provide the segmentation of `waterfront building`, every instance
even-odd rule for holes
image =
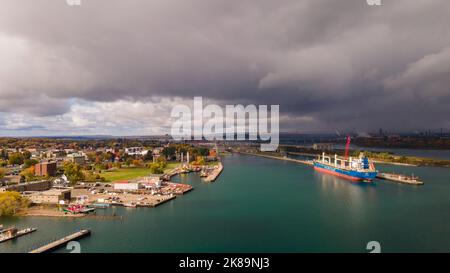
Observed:
[[[64,204],[70,201],[71,197],[71,189],[50,189],[50,190],[35,192],[24,192],[24,196],[31,200],[32,203],[37,204]]]
[[[125,191],[129,191],[138,190],[142,188],[142,187],[141,183],[136,182],[132,182],[128,181],[124,180],[126,181],[118,181],[113,184],[114,190]]]
[[[150,189],[157,189],[161,187],[162,185],[162,181],[160,177],[158,176],[148,176],[150,177],[145,177],[141,180],[138,181],[138,183],[141,183],[145,189],[149,190]]]
[[[22,183],[5,186],[1,188],[0,187],[0,191],[15,191],[19,192],[30,191],[42,191],[50,189],[53,183],[49,180],[43,180],[41,181],[37,181]]]

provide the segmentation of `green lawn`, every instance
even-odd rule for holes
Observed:
[[[181,165],[180,162],[168,162],[166,167],[164,171],[166,173],[167,173],[173,169],[180,166]]]
[[[108,171],[102,172],[101,176],[105,178],[107,182],[111,182],[123,180],[129,180],[150,175],[151,175],[150,169],[141,167],[131,167],[129,168],[123,168],[111,171]],[[165,173],[169,172],[171,170],[180,165],[180,163],[178,162],[169,162],[166,168],[165,169]]]
[[[147,168],[122,168],[117,170],[111,171],[107,171],[102,173],[101,176],[105,178],[107,182],[112,182],[120,180],[128,180],[137,178],[147,176],[151,174],[150,170]]]

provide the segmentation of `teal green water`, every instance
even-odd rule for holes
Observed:
[[[450,252],[450,169],[422,167],[418,168],[378,165],[378,169],[409,173],[413,172],[427,182],[422,187],[403,185],[377,179],[373,185],[351,183],[339,178],[314,172],[312,168],[288,162],[248,156],[235,155],[224,158],[225,170],[215,183],[205,184],[195,173],[175,178],[180,182],[194,185],[193,191],[172,201],[153,209],[140,208],[136,209],[117,208],[97,211],[109,215],[113,212],[124,217],[124,221],[116,220],[33,218],[0,217],[0,222],[7,226],[14,225],[18,227],[38,227],[38,232],[0,245],[0,252],[24,252],[54,238],[59,238],[80,228],[91,228],[93,232],[91,237],[80,240],[82,252],[368,252],[365,245],[370,241],[380,241],[382,252]]]

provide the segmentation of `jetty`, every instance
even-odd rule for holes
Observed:
[[[20,237],[31,233],[36,231],[38,229],[34,228],[28,228],[20,230],[17,230],[17,229],[13,227],[11,228],[3,229],[3,226],[0,226],[0,243],[1,243]]]
[[[415,175],[409,176],[399,174],[389,173],[384,173],[380,172],[377,174],[377,178],[388,180],[404,184],[415,185],[422,185],[425,183],[422,181],[418,179],[420,178],[413,176]]]
[[[223,166],[221,162],[219,162],[218,166],[211,171],[204,179],[205,182],[214,182],[223,170]]]
[[[313,161],[296,159],[291,158],[287,157],[283,157],[268,155],[265,154],[251,153],[239,151],[236,152],[247,155],[258,156],[273,159],[287,161],[302,164],[306,165],[313,166]]]
[[[83,238],[84,237],[89,236],[92,232],[88,229],[83,229],[72,234],[55,241],[52,242],[43,246],[29,252],[30,253],[42,253],[49,252],[63,246],[64,245],[71,241]]]

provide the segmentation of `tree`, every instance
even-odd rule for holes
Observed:
[[[132,165],[134,165],[136,167],[141,167],[143,164],[142,160],[140,160],[136,159],[132,161]]]
[[[131,158],[127,158],[125,162],[126,167],[127,166],[130,166],[132,163],[132,159]]]
[[[23,155],[20,153],[13,153],[9,155],[9,159],[8,160],[10,165],[19,165],[23,164],[24,160]]]
[[[194,164],[199,165],[205,165],[205,160],[203,156],[197,156],[196,161],[195,160]]]
[[[86,153],[87,156],[89,161],[92,162],[94,162],[96,158],[96,153],[94,152],[90,152]]]
[[[8,160],[9,156],[8,158],[8,152],[4,149],[2,149],[0,153],[0,158],[4,160]]]
[[[199,155],[204,156],[208,156],[209,154],[209,149],[204,147],[199,147],[198,150]]]
[[[164,172],[164,168],[160,162],[153,162],[155,163],[150,163],[149,166],[150,170],[152,174],[163,174]]]
[[[23,178],[23,180],[27,182],[36,180],[38,179],[35,175],[35,167],[33,166],[30,167],[24,170],[20,173],[21,178]]]
[[[159,157],[156,162],[152,163],[151,162],[148,166],[150,169],[151,173],[156,174],[163,174],[165,169],[167,165],[165,158],[161,157]]]
[[[145,155],[143,159],[146,161],[150,161],[153,160],[153,156],[152,151],[149,150]]]
[[[174,146],[171,146],[163,148],[162,153],[165,157],[170,159],[171,158],[175,156],[176,151],[176,147]]]
[[[26,159],[30,159],[32,155],[30,151],[24,151],[22,154],[23,158]]]
[[[86,171],[85,174],[85,178],[84,180],[88,182],[105,182],[106,180],[105,178],[100,176],[99,174],[95,174],[91,171]]]
[[[24,168],[28,168],[37,164],[38,162],[37,160],[33,159],[26,159],[24,162]]]
[[[4,168],[0,168],[0,180],[4,178],[6,174],[6,170]]]
[[[0,193],[0,216],[8,216],[16,214],[18,211],[26,208],[29,206],[30,202],[27,198],[22,197],[20,193],[12,191],[5,191],[7,192]]]
[[[64,173],[70,182],[71,185],[75,185],[76,183],[81,181],[84,180],[85,177],[81,166],[77,164],[70,162],[66,162],[63,167]]]
[[[158,157],[156,161],[157,162],[164,168],[167,166],[167,162],[165,158],[163,157]]]

